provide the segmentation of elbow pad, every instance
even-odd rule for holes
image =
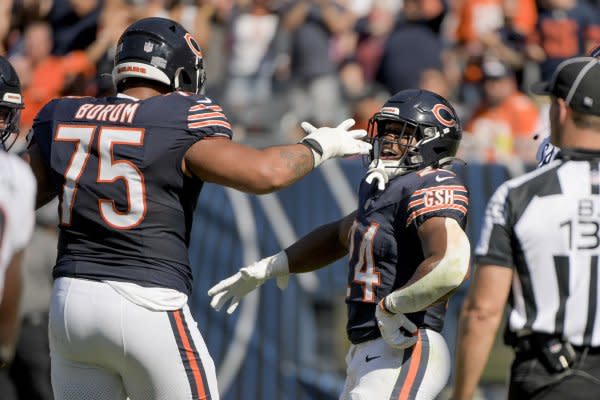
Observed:
[[[464,280],[468,272],[470,263],[470,243],[465,233],[455,219],[447,218],[445,222],[447,233],[447,241],[446,252],[435,268],[422,278],[408,286],[397,290],[385,297],[385,308],[393,313],[409,313],[421,311],[434,304],[460,285]]]

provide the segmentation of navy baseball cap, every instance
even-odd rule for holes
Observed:
[[[531,87],[531,91],[535,94],[542,95],[552,95],[564,99],[567,105],[576,111],[586,114],[600,115],[600,88],[598,84],[600,81],[600,60],[594,57],[574,57],[561,62],[555,70],[551,80],[534,83]]]

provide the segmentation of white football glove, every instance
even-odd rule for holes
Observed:
[[[217,312],[230,300],[232,301],[227,309],[227,314],[232,314],[238,306],[240,300],[249,293],[263,284],[268,279],[276,277],[278,287],[283,290],[287,285],[289,274],[288,260],[284,250],[272,256],[267,257],[260,260],[241,269],[235,274],[221,281],[208,290],[208,295],[213,297],[210,304]]]
[[[375,315],[377,320],[377,323],[383,339],[391,347],[397,349],[405,349],[415,345],[418,339],[417,331],[418,332],[417,326],[412,322],[402,313],[392,314],[385,309],[383,304],[385,300],[382,300],[376,307]],[[403,328],[406,332],[400,329]]]
[[[359,139],[366,137],[367,133],[364,129],[349,130],[356,122],[352,119],[347,119],[334,128],[326,127],[317,128],[307,122],[302,122],[301,127],[308,134],[300,142],[309,146],[312,151],[314,158],[314,166],[315,168],[323,162],[328,159],[336,157],[344,157],[352,155],[364,154],[368,154],[371,149],[371,144]]]

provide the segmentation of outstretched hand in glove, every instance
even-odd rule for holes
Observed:
[[[318,128],[307,122],[302,122],[301,127],[308,134],[300,142],[308,146],[312,151],[314,159],[314,167],[316,167],[326,160],[332,158],[346,157],[353,155],[368,154],[371,149],[371,144],[360,139],[366,137],[367,133],[364,129],[349,130],[356,122],[352,119],[347,119],[334,128],[326,127]]]
[[[208,290],[208,295],[213,297],[210,304],[217,312],[229,301],[231,301],[227,309],[227,314],[232,314],[237,307],[241,299],[249,293],[261,286],[267,279],[276,278],[278,287],[283,290],[287,285],[289,274],[288,260],[284,250],[272,256],[267,257],[240,269],[237,273],[221,281]]]

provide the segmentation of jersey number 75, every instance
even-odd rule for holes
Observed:
[[[125,183],[128,206],[125,212],[119,211],[115,206],[114,200],[108,199],[98,199],[99,214],[105,223],[116,229],[129,229],[139,225],[144,218],[147,210],[144,179],[142,172],[131,161],[114,159],[113,150],[113,145],[142,146],[144,138],[144,130],[139,128],[107,127],[99,127],[92,125],[59,125],[56,130],[54,141],[74,142],[75,146],[64,174],[64,182],[61,198],[61,210],[60,221],[62,226],[70,226],[72,218],[72,210],[77,194],[78,184],[90,156],[92,143],[97,133],[98,163],[96,182],[109,184],[121,179]]]

